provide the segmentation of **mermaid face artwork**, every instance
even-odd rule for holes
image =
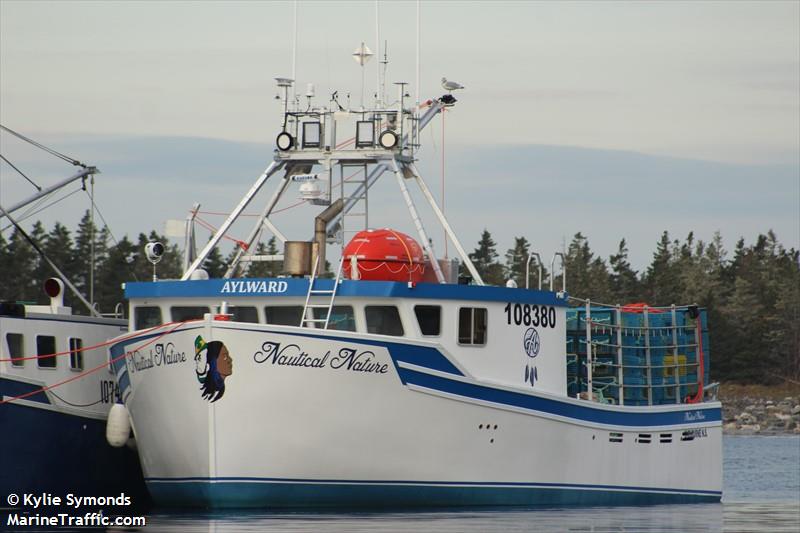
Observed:
[[[195,338],[195,366],[196,376],[199,383],[202,397],[212,403],[218,400],[225,394],[225,379],[233,373],[233,362],[227,347],[220,341],[205,342],[201,335]]]

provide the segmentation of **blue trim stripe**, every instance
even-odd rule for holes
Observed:
[[[409,289],[408,283],[381,281],[343,280],[337,291],[337,297],[412,298],[421,299],[510,302],[567,307],[567,299],[558,298],[555,292],[490,286],[420,283]],[[220,298],[241,297],[306,297],[309,280],[292,278],[268,279],[219,279],[184,281],[126,282],[125,293],[126,299],[142,299],[192,297]],[[334,280],[328,279],[315,280],[315,289],[332,290]]]
[[[42,388],[42,385],[28,383],[16,380],[10,377],[0,377],[0,396],[16,397]],[[51,403],[45,392],[41,391],[24,398],[26,400],[47,404]]]
[[[603,409],[566,402],[534,395],[499,389],[483,385],[450,379],[400,367],[398,370],[404,383],[470,399],[550,414],[582,421],[621,427],[636,427],[686,425],[700,422],[713,424],[721,421],[721,407],[698,408],[690,411],[683,410],[667,412],[635,412]],[[687,414],[694,418],[689,420]]]
[[[718,502],[723,494],[719,491],[625,486],[506,482],[476,482],[329,480],[234,477],[211,478],[146,478],[150,491],[157,503],[164,505],[188,505],[218,508],[249,507],[303,507],[308,506],[371,507],[448,506],[471,505],[619,505],[665,503]]]

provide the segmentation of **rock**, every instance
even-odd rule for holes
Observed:
[[[786,397],[785,397],[783,401],[788,403],[792,403],[794,399],[790,396]]]
[[[765,406],[769,406],[774,405],[774,401],[770,400],[767,400],[765,404],[767,405]]]
[[[788,415],[780,413],[774,413],[772,416],[777,419],[784,423],[788,420],[791,420],[791,415]]]
[[[760,433],[762,427],[758,424],[747,424],[743,425],[739,428],[739,432],[746,435],[749,434],[755,434]]]
[[[737,429],[736,422],[731,422],[733,423],[728,423],[723,426],[723,433],[735,433]]]
[[[796,405],[792,408],[791,413],[793,415],[800,415],[800,404],[799,404],[797,405]]]
[[[742,413],[736,418],[739,424],[743,426],[756,424],[757,418],[752,414],[748,412]]]

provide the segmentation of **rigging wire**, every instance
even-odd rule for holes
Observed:
[[[38,185],[5,157],[0,153],[0,158],[4,161],[30,183],[39,191],[43,189]]]
[[[45,205],[41,205],[48,197],[47,195],[41,199],[33,206],[29,209],[33,209],[33,211],[27,211],[20,217],[17,220],[21,222],[58,203],[81,191],[81,187]],[[15,225],[9,224],[4,227],[0,228],[0,233],[6,231]]]
[[[75,159],[69,156],[63,154],[31,139],[1,124],[0,125],[0,129],[1,129],[22,140],[31,144],[36,147],[41,149],[52,155],[72,164],[76,166],[80,166],[87,169],[87,166]]]

